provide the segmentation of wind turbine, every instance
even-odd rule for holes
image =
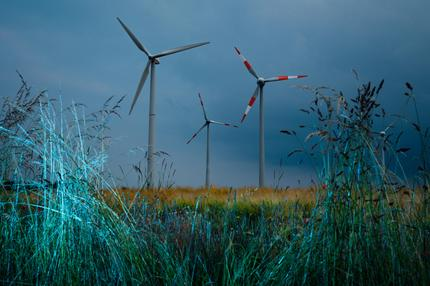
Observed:
[[[203,112],[203,114],[205,122],[196,133],[193,134],[191,138],[187,141],[187,145],[188,144],[206,127],[207,134],[206,153],[206,172],[205,187],[208,189],[210,185],[210,170],[209,166],[210,162],[210,125],[213,124],[223,125],[225,126],[238,128],[238,126],[233,124],[220,122],[208,119],[200,93],[197,95],[199,96],[200,102]]]
[[[155,65],[160,63],[158,59],[162,57],[194,48],[208,44],[209,42],[196,43],[171,49],[155,54],[151,54],[128,28],[117,16],[117,19],[121,25],[138,48],[145,53],[148,58],[148,61],[140,79],[136,92],[133,99],[129,114],[131,113],[144,85],[149,73],[151,73],[150,84],[149,114],[148,144],[147,167],[148,187],[154,187],[154,162],[153,158],[155,146],[155,131],[154,133],[155,125],[155,86],[156,82]]]
[[[263,188],[265,184],[264,180],[265,178],[265,156],[264,133],[264,103],[263,90],[264,86],[267,82],[284,81],[282,80],[297,79],[307,77],[307,75],[302,75],[284,76],[284,75],[267,78],[264,78],[258,75],[249,62],[242,54],[239,49],[235,47],[236,52],[242,60],[244,64],[247,69],[257,80],[257,86],[246,108],[245,112],[242,117],[241,122],[243,122],[258,96],[260,95],[259,124],[259,187]]]

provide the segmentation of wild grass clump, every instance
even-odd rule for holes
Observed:
[[[423,188],[410,187],[405,191],[407,177],[395,170],[403,170],[398,155],[410,149],[398,146],[398,132],[391,123],[387,126],[377,125],[376,120],[387,115],[376,100],[383,85],[383,80],[378,87],[368,83],[360,87],[356,97],[349,100],[340,92],[331,90],[328,96],[326,88],[315,89],[315,97],[307,113],[316,117],[315,124],[306,139],[311,146],[308,154],[316,160],[321,160],[320,187],[326,190],[326,195],[318,201],[309,224],[301,236],[297,236],[280,257],[272,262],[272,270],[265,281],[286,284],[349,284],[370,285],[393,284],[402,285],[410,283],[427,284],[430,280],[428,243],[429,229],[428,186],[428,170],[423,167],[428,158],[422,157],[419,166]],[[410,197],[409,208],[400,208],[401,202],[396,201],[402,191]],[[427,149],[428,139],[419,134],[423,138],[421,148]],[[412,87],[407,83],[408,93],[412,92]],[[288,131],[291,136],[297,133]]]
[[[137,262],[135,255],[139,248],[138,243],[129,234],[133,232],[132,228],[105,204],[94,195],[103,186],[107,185],[101,174],[104,155],[99,152],[89,129],[90,125],[82,114],[79,105],[74,104],[67,109],[56,110],[56,106],[43,95],[37,95],[22,105],[19,100],[13,104],[6,100],[7,110],[18,110],[11,112],[7,111],[7,116],[17,116],[16,120],[8,119],[11,124],[5,124],[4,119],[0,128],[1,145],[0,153],[7,158],[1,166],[2,180],[0,230],[0,275],[2,284],[19,284],[23,283],[48,284],[66,284],[84,282],[88,284],[102,284],[123,281],[131,281],[137,266],[143,262],[140,258]],[[23,80],[23,87],[18,94],[18,99],[23,91],[30,98],[30,90]],[[22,108],[30,104],[32,108]]]

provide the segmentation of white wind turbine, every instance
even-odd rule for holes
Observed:
[[[221,122],[216,121],[208,119],[200,93],[198,94],[200,101],[200,102],[203,112],[203,114],[205,122],[197,132],[193,134],[191,138],[187,141],[188,145],[198,134],[200,132],[206,127],[207,134],[206,151],[206,170],[205,187],[208,189],[210,185],[210,125],[212,124],[216,124],[223,125],[225,126],[238,128],[238,126],[233,124]]]
[[[265,174],[265,157],[264,134],[264,114],[263,89],[264,85],[268,82],[281,81],[285,80],[302,78],[307,77],[307,75],[279,76],[267,78],[264,78],[258,75],[251,65],[247,60],[241,53],[239,49],[235,47],[236,52],[242,60],[247,69],[257,80],[257,86],[252,96],[242,117],[241,122],[244,121],[248,113],[252,107],[257,97],[260,95],[259,130],[259,187],[263,188],[265,184],[264,180]]]
[[[154,158],[153,160],[155,145],[155,95],[155,86],[156,82],[155,65],[160,63],[158,59],[162,57],[194,48],[208,44],[209,42],[196,43],[171,49],[155,54],[151,54],[128,28],[117,16],[117,19],[121,25],[138,48],[145,53],[148,58],[148,61],[140,79],[136,92],[133,99],[129,113],[130,115],[141,92],[149,73],[151,73],[150,84],[149,114],[148,144],[147,167],[148,187],[154,187]]]

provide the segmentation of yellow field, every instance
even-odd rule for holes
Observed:
[[[149,202],[153,202],[158,201],[169,204],[175,202],[187,203],[191,204],[196,202],[198,198],[203,202],[207,202],[226,203],[230,201],[243,202],[254,204],[265,203],[272,203],[274,204],[290,202],[296,202],[304,204],[311,204],[315,202],[316,198],[316,191],[312,188],[297,188],[285,190],[276,190],[268,188],[263,189],[249,188],[241,188],[237,189],[227,188],[212,188],[209,190],[202,188],[195,188],[177,187],[179,188],[155,190],[146,190],[123,188],[117,190],[120,196],[124,198],[128,201],[133,201],[138,195],[141,199],[143,197]]]
[[[175,188],[155,190],[124,188],[117,189],[116,192],[128,205],[142,202],[143,200],[152,204],[157,203],[161,205],[175,203],[181,205],[191,206],[195,205],[198,199],[200,205],[205,206],[224,206],[230,203],[234,202],[246,208],[263,204],[278,205],[282,205],[288,208],[293,205],[297,204],[308,209],[316,205],[317,193],[316,188],[291,188],[287,190],[277,190],[269,188],[262,189],[252,188],[240,188],[236,189],[230,188],[212,188],[209,190],[202,188],[177,187]],[[375,192],[370,196],[365,198],[365,201],[371,201],[375,204],[383,203],[392,207],[399,207],[408,209],[417,207],[416,203],[420,204],[421,192],[414,192],[407,190],[403,190],[383,197],[379,192]],[[109,202],[112,198],[110,192],[103,192],[103,197]]]

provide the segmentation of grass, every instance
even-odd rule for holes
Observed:
[[[0,122],[1,185],[0,194],[0,284],[85,284],[94,285],[117,284],[172,285],[400,285],[408,284],[428,285],[430,281],[430,216],[428,202],[429,171],[428,166],[428,129],[420,125],[418,115],[410,123],[420,139],[421,149],[413,184],[408,184],[401,167],[401,155],[408,152],[407,147],[399,146],[394,127],[383,134],[375,123],[383,114],[376,100],[384,82],[375,87],[369,83],[362,86],[355,97],[349,99],[334,90],[328,96],[322,88],[313,90],[315,97],[309,108],[309,132],[294,155],[304,154],[313,160],[320,179],[312,188],[280,190],[268,189],[210,189],[170,188],[153,190],[139,189],[116,189],[103,167],[107,145],[104,135],[106,119],[116,114],[120,103],[105,104],[101,110],[88,117],[78,104],[65,108],[46,99],[43,94],[32,97],[23,78],[16,101],[10,100],[5,103],[4,114],[18,114],[15,120],[7,119]],[[408,83],[406,95],[410,102],[415,103],[412,86]],[[284,130],[285,134],[300,139],[296,131]]]

